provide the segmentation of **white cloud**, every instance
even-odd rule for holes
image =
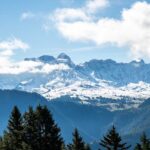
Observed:
[[[35,16],[36,15],[31,12],[24,12],[23,14],[22,12],[21,19],[21,20],[25,20],[34,18]]]
[[[94,14],[90,15],[86,13],[84,9],[80,9],[85,13],[86,16],[82,17],[82,19],[77,19],[73,17],[71,21],[67,20],[70,19],[68,15],[65,15],[65,13],[61,14],[56,17],[56,26],[58,30],[63,36],[72,41],[92,41],[96,43],[98,45],[109,43],[111,44],[115,44],[120,47],[128,46],[130,48],[132,55],[136,58],[148,57],[150,58],[150,25],[150,4],[146,2],[135,2],[130,9],[125,9],[123,10],[121,15],[121,19],[105,18],[100,18],[96,20],[92,19],[94,18]],[[94,4],[89,5],[85,5],[87,6],[91,6],[91,11],[93,7],[93,11],[98,8],[94,8]],[[66,18],[64,19],[59,19],[61,18]],[[77,12],[79,11],[77,8]],[[63,17],[60,15],[64,15]],[[87,18],[89,19],[84,19]],[[90,0],[89,3],[90,4]]]
[[[102,8],[106,7],[109,3],[108,0],[89,0],[88,2],[87,0],[86,9],[88,9],[89,12],[93,13],[97,11]]]
[[[66,70],[70,69],[69,66],[68,66],[64,64],[52,64],[54,65],[48,64],[44,64],[42,68],[43,69],[38,69],[37,71],[33,71],[33,73],[36,72],[34,73],[38,72],[43,73],[48,73],[52,72],[56,70]]]
[[[0,74],[14,74],[29,73],[50,73],[57,70],[67,70],[70,68],[67,65],[63,64],[52,64],[54,65],[49,64],[45,64],[41,62],[31,61],[20,61],[22,62],[17,62],[5,65],[0,65]]]
[[[20,49],[24,49],[24,50],[30,47],[25,43],[21,41],[22,40],[15,38],[11,38],[13,39],[10,39],[6,41],[1,41],[0,44],[0,50],[9,50]]]
[[[11,56],[15,55],[14,54],[14,51],[17,50],[25,50],[29,48],[28,44],[25,43],[19,39],[15,38],[13,38],[5,41],[1,41],[0,44],[0,66],[8,65],[12,62],[10,62]]]
[[[19,74],[30,71],[32,72],[34,68],[36,71],[36,67],[38,67],[40,63],[31,61],[20,61],[22,62],[17,62],[9,63],[5,65],[1,65],[0,63],[0,74]]]
[[[55,70],[59,70],[68,69],[70,68],[66,65],[64,64],[59,64],[53,65],[49,64],[45,64],[39,61],[22,61],[16,62],[12,61],[11,57],[14,55],[15,55],[16,50],[22,50],[24,51],[29,48],[29,45],[25,43],[21,40],[16,38],[11,38],[11,39],[4,41],[0,41],[0,74],[14,74],[29,73],[49,73]]]
[[[68,8],[64,8],[62,9],[58,9],[56,10],[54,15],[53,18],[54,19],[57,21],[68,21],[66,22],[77,21],[82,20],[86,21],[90,20],[90,17],[87,16],[85,12],[81,9]]]
[[[91,16],[90,14],[96,13],[99,9],[104,8],[108,5],[108,0],[87,0],[85,6],[78,8],[66,8],[56,9],[56,10],[53,17],[52,18],[56,21],[77,21],[81,20],[83,21],[87,21],[91,20]],[[51,17],[50,18],[51,20]]]

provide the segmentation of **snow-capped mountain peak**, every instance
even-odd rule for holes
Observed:
[[[65,64],[71,67],[74,67],[75,65],[72,61],[70,57],[64,53],[60,53],[62,54],[59,54],[57,58],[54,57],[49,55],[43,55],[37,58],[25,58],[24,61],[30,61],[39,62],[53,64]]]
[[[71,59],[67,54],[63,53],[62,53],[58,55],[57,59],[64,59],[70,61],[71,61]]]
[[[0,73],[0,89],[16,89],[31,92],[37,92],[45,97],[50,100],[58,98],[63,96],[78,97],[82,103],[95,105],[102,106],[106,106],[113,109],[119,109],[117,108],[125,109],[134,107],[138,107],[144,100],[150,97],[150,64],[146,64],[143,60],[139,61],[133,61],[129,63],[118,63],[112,60],[92,60],[79,65],[74,64],[69,56],[63,53],[56,58],[52,56],[46,55],[41,56],[37,58],[26,58],[22,63],[17,66],[11,66],[12,71],[6,72]],[[23,71],[22,68],[26,68]],[[13,71],[14,69],[17,71]]]
[[[70,67],[74,67],[75,65],[72,61],[70,57],[64,53],[62,53],[58,55],[57,59],[58,63],[64,63],[70,66]]]

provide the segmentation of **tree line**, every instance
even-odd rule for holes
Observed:
[[[61,135],[61,131],[57,124],[56,124],[50,111],[49,110],[46,106],[42,106],[38,105],[34,110],[32,107],[29,107],[27,112],[26,112],[22,115],[20,111],[17,106],[14,107],[9,118],[7,128],[4,132],[2,137],[0,137],[0,150],[91,150],[90,145],[83,140],[83,139],[76,128],[73,133],[72,142],[66,145]],[[100,140],[99,145],[99,150],[127,150],[131,148],[131,146],[126,143],[123,142],[121,137],[114,126],[113,126],[104,137]],[[146,134],[143,134],[140,139],[140,143],[139,143],[135,146],[134,150],[150,150],[150,141],[147,137]]]

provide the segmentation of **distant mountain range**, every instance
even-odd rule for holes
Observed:
[[[46,55],[36,58],[25,58],[20,64],[11,66],[10,69],[0,70],[0,89],[14,89],[22,91],[32,92],[36,92],[44,97],[48,100],[52,100],[66,96],[73,98],[79,98],[76,102],[84,104],[92,105],[106,108],[112,111],[125,109],[136,108],[141,104],[148,98],[150,97],[150,64],[146,64],[143,60],[139,61],[133,61],[129,63],[118,63],[112,60],[93,60],[80,64],[76,64],[72,61],[70,57],[63,53],[56,58],[52,56]]]

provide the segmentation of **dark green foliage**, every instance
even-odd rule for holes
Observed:
[[[68,150],[90,150],[90,147],[87,145],[85,143],[82,138],[79,134],[78,130],[76,128],[73,134],[72,144],[69,144],[68,146]]]
[[[91,150],[90,146],[87,144],[85,146],[85,150]]]
[[[135,150],[142,150],[142,148],[140,144],[138,144],[135,146]]]
[[[38,149],[36,150],[40,149],[38,150],[51,150],[49,149],[56,150],[61,150],[63,142],[63,141],[60,134],[60,130],[57,125],[54,121],[50,112],[47,108],[48,107],[44,107],[38,106],[35,112],[37,119],[37,123],[36,121],[37,127],[37,132],[38,130],[37,135],[38,133],[37,137],[37,141],[39,145]]]
[[[28,149],[37,149],[37,139],[38,135],[37,132],[38,134],[37,123],[37,118],[35,112],[34,112],[32,107],[29,107],[28,113],[27,111],[24,115],[24,123],[23,121],[24,130],[23,135],[24,133],[24,148],[29,147]]]
[[[137,144],[135,148],[135,150],[150,150],[150,141],[147,137],[145,133],[144,132],[140,139],[140,143]]]
[[[2,136],[1,138],[0,136],[0,150],[2,150],[3,146]]]
[[[30,106],[28,112],[24,113],[23,118],[18,108],[15,106],[12,112],[8,123],[8,127],[7,131],[5,131],[3,136],[0,140],[0,150],[65,150],[65,146],[61,137],[60,130],[57,126],[57,125],[54,121],[50,112],[47,108],[47,107],[38,106],[35,111]]]
[[[7,132],[5,132],[4,137],[4,145],[5,149],[7,146],[7,149],[16,150],[22,150],[23,134],[22,118],[21,114],[18,108],[16,106],[14,107],[9,120],[8,123]]]
[[[114,126],[113,126],[111,130],[109,131],[107,135],[103,137],[103,138],[100,142],[100,146],[104,147],[103,148],[103,149],[110,150],[126,150],[130,148],[130,146],[126,146],[126,143],[122,143],[122,141],[121,137],[117,132]]]
[[[4,135],[1,141],[1,147],[0,145],[1,149],[0,150],[11,150],[11,142],[10,144],[11,140],[10,138],[11,138],[7,132],[5,130]]]

